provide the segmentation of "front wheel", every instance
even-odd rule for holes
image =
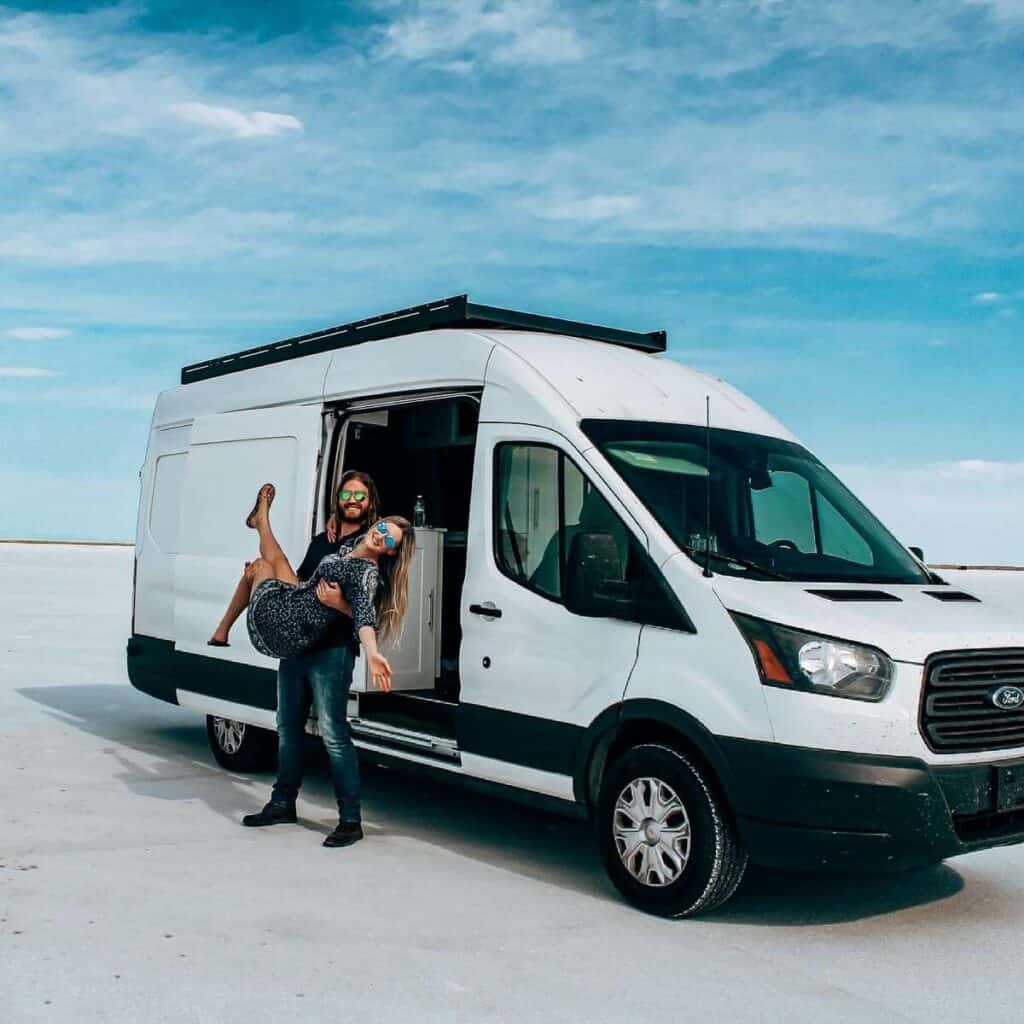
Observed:
[[[277,736],[273,732],[233,720],[208,715],[206,719],[208,741],[214,757],[219,765],[232,771],[249,772],[264,770],[273,766],[277,748]]]
[[[602,784],[598,802],[597,823],[602,860],[613,883],[627,900],[646,912],[668,917],[685,917],[715,908],[729,899],[738,888],[747,864],[747,855],[740,842],[726,804],[706,770],[675,749],[659,744],[646,744],[630,748],[611,765]]]

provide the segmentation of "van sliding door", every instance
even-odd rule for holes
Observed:
[[[230,648],[211,648],[206,645],[230,598],[246,562],[258,557],[257,533],[244,525],[262,483],[271,482],[277,487],[271,517],[275,533],[291,563],[298,567],[310,538],[322,433],[322,410],[319,404],[228,413],[195,419],[191,432],[183,488],[179,552],[175,569],[175,638],[177,650],[270,668],[273,661],[261,655],[250,645],[243,615],[230,634]]]

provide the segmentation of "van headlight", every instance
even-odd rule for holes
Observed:
[[[730,614],[750,646],[763,683],[768,685],[820,693],[838,697],[876,702],[882,700],[888,691],[893,675],[893,663],[883,652],[875,648],[840,639],[812,634],[737,613]]]

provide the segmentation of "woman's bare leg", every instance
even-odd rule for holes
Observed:
[[[227,644],[230,629],[247,607],[251,594],[252,586],[248,577],[244,572],[237,585],[225,612],[209,642],[213,646],[222,646]],[[248,570],[250,563],[246,563],[246,571]]]
[[[297,585],[299,580],[273,533],[269,520],[270,494],[266,486],[259,493],[256,510],[251,518],[253,527],[258,531],[260,543],[260,558],[251,563],[247,563],[224,614],[208,643],[212,646],[227,646],[230,629],[247,607],[253,591],[260,583],[269,578],[274,578]]]
[[[275,578],[291,583],[299,583],[285,557],[281,559],[276,564],[261,557],[252,562],[246,564],[243,574],[236,587],[225,613],[209,641],[209,646],[228,646],[228,636],[231,628],[248,606],[253,591],[265,580]]]
[[[261,490],[253,523],[254,528],[258,531],[260,544],[260,557],[270,565],[273,577],[292,584],[298,584],[299,580],[271,528],[269,517],[269,509],[270,503],[265,492]]]

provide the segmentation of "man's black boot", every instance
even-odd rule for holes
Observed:
[[[340,822],[334,831],[325,838],[322,845],[326,847],[344,847],[354,843],[364,838],[360,822]]]
[[[295,804],[271,801],[266,804],[260,812],[243,816],[242,824],[249,827],[257,827],[288,823],[295,823],[297,819]]]

